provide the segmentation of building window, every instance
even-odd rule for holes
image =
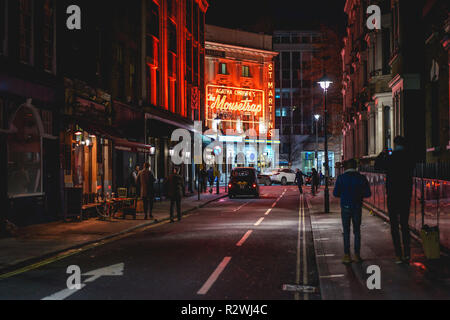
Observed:
[[[45,110],[41,110],[41,117],[43,125],[44,133],[49,135],[53,135],[53,115],[51,111]]]
[[[225,63],[220,63],[219,66],[219,74],[226,75],[228,74],[227,69],[227,64]]]
[[[169,22],[168,25],[168,43],[169,47],[168,49],[174,53],[177,53],[177,29],[175,24],[171,22]]]
[[[175,17],[176,13],[176,5],[175,0],[168,0],[167,3],[167,9],[168,17]]]
[[[14,133],[8,135],[8,196],[15,197],[26,196],[32,194],[40,194],[42,190],[41,139],[41,134],[39,130],[36,115],[39,115],[31,107],[21,106],[15,115],[12,125],[15,129]]]
[[[0,0],[0,55],[5,55],[6,53],[6,28],[7,24],[6,5],[6,0]]]
[[[186,27],[188,31],[192,33],[192,0],[186,0]]]
[[[250,77],[250,67],[248,66],[242,66],[242,77]]]
[[[19,6],[20,10],[19,17],[19,47],[20,61],[28,64],[32,64],[32,52],[33,34],[32,30],[33,26],[32,11],[32,6],[33,4],[31,0],[20,0]]]
[[[44,65],[44,69],[48,71],[53,71],[54,49],[54,0],[45,0],[44,5],[44,22],[43,29]]]
[[[153,0],[148,0],[147,5],[147,33],[148,33],[159,39],[159,7],[155,3]]]

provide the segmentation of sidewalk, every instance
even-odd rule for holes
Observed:
[[[0,273],[17,265],[21,265],[34,260],[56,254],[60,252],[81,247],[84,245],[110,238],[116,235],[125,233],[154,224],[155,222],[151,220],[144,220],[144,213],[139,213],[136,221],[129,215],[125,221],[120,218],[109,221],[102,221],[97,218],[93,218],[79,222],[56,222],[45,224],[26,227],[19,229],[18,236],[14,238],[8,238],[0,239]],[[198,201],[198,195],[196,194],[183,198],[182,203],[182,213],[186,214],[210,203],[226,196],[225,189],[222,187],[218,196],[215,189],[213,194],[205,193],[201,195],[201,201]],[[158,222],[169,220],[170,212],[170,201],[164,201],[162,202],[155,202],[153,213]]]
[[[363,209],[362,238],[362,256],[364,261],[361,265],[355,264],[346,267],[341,261],[343,257],[343,240],[339,201],[332,196],[332,189],[330,193],[330,214],[325,214],[323,206],[323,187],[319,195],[309,200],[311,219],[316,257],[321,286],[321,292],[323,300],[347,300],[354,299],[358,300],[377,299],[389,300],[398,299],[404,300],[417,299],[450,299],[450,262],[448,256],[436,261],[427,261],[424,256],[421,243],[412,238],[412,262],[410,266],[404,265],[395,265],[394,260],[395,255],[392,243],[389,223],[378,216],[370,214],[368,210]],[[381,290],[368,290],[367,285],[367,268],[373,265],[379,266],[381,270]],[[353,233],[352,235],[352,250],[353,248]]]

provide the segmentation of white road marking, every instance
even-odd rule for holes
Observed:
[[[253,230],[249,230],[243,237],[236,245],[236,246],[241,247],[250,236],[252,234]]]
[[[331,239],[327,238],[317,238],[319,239],[314,239],[314,240],[319,242],[320,240],[320,242],[324,241],[328,241]]]
[[[335,254],[325,254],[323,255],[317,255],[317,257],[335,257]]]
[[[75,289],[65,289],[58,292],[42,299],[42,300],[55,301],[61,301],[66,299],[72,295],[78,292],[87,285],[85,284],[81,284],[79,290]]]
[[[75,289],[65,289],[44,298],[41,300],[64,300],[76,293],[86,286],[86,283],[91,283],[100,278],[106,276],[123,276],[124,267],[124,263],[114,265],[110,266],[91,271],[83,274],[83,276],[92,276],[84,281],[84,283],[80,284],[81,288],[77,290]]]
[[[233,212],[237,212],[238,211],[250,203],[252,202],[251,201],[244,203],[244,204],[237,208],[238,209],[233,210]]]
[[[224,270],[231,260],[231,257],[225,257],[223,260],[202,287],[197,293],[199,295],[206,295],[210,289],[217,280],[220,275]]]
[[[267,210],[265,214],[266,216],[269,215],[272,210],[272,208],[271,208]]]
[[[258,226],[263,222],[263,221],[265,218],[263,217],[261,218],[253,225]]]
[[[337,274],[339,275],[332,275],[324,276],[320,276],[320,278],[325,279],[340,278],[345,277],[345,275],[341,274]]]

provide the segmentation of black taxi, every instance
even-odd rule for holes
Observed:
[[[232,171],[228,188],[228,194],[230,199],[239,196],[253,196],[259,199],[260,193],[260,188],[258,182],[256,168],[236,168],[232,170]]]

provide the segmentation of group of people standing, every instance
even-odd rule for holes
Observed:
[[[201,192],[206,193],[207,191],[208,183],[209,185],[209,193],[213,193],[214,184],[216,180],[217,173],[215,171],[213,167],[209,167],[207,171],[203,166],[200,170],[199,175],[199,179],[200,185],[199,187]]]
[[[155,192],[154,185],[156,180],[149,163],[145,163],[142,171],[139,166],[136,166],[131,175],[130,189],[136,191],[134,193],[142,199],[143,203],[145,218],[146,220],[150,218],[156,221],[153,215],[153,208],[155,196]],[[171,174],[167,180],[166,186],[167,188],[167,196],[170,201],[170,221],[174,223],[174,210],[176,205],[178,222],[182,219],[181,210],[181,202],[184,192],[184,180],[180,173],[180,168],[174,167]]]
[[[303,195],[303,186],[305,185],[304,178],[304,177],[308,177],[311,178],[311,191],[313,196],[315,196],[318,192],[322,179],[323,181],[323,177],[322,173],[319,173],[314,167],[310,176],[306,175],[299,169],[296,170],[296,176],[294,184],[295,183],[298,187],[301,195],[302,193]]]
[[[408,149],[406,138],[398,136],[394,140],[395,148],[392,154],[385,152],[381,153],[377,158],[375,162],[375,168],[386,173],[386,186],[388,210],[391,227],[391,234],[396,255],[395,263],[400,264],[409,264],[411,258],[410,239],[409,219],[412,194],[413,172],[415,163]],[[336,182],[334,190],[334,196],[341,199],[341,211],[344,236],[344,254],[343,263],[348,264],[363,261],[360,254],[361,246],[361,232],[362,210],[363,199],[371,197],[371,191],[367,178],[357,171],[357,164],[356,160],[349,160],[344,163],[345,173],[339,176]],[[350,229],[351,223],[353,225],[355,258],[353,261],[350,252]]]

